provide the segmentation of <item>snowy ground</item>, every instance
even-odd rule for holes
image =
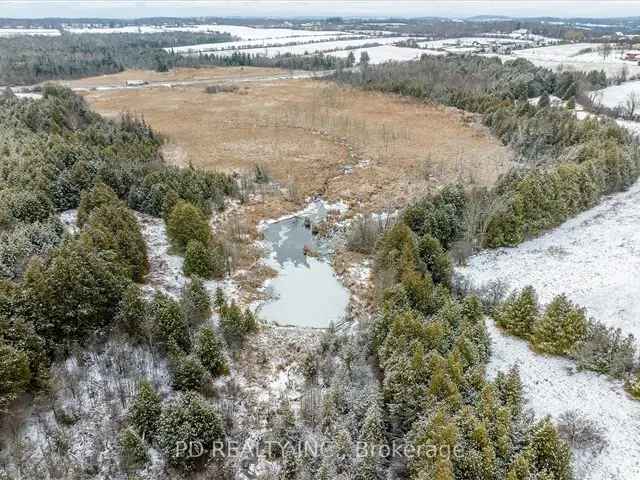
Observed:
[[[287,54],[298,55],[309,54],[321,52],[330,52],[336,50],[342,50],[369,44],[373,44],[388,45],[406,40],[411,37],[374,37],[362,39],[351,39],[312,43],[304,43],[296,45],[285,45],[247,49],[243,49],[242,53],[253,55],[257,55],[271,57]],[[224,50],[226,51],[215,52],[219,55],[232,55],[235,51],[233,50]]]
[[[55,29],[39,29],[17,28],[0,28],[0,38],[29,35],[34,36],[60,36],[61,34],[59,30]]]
[[[525,341],[506,335],[497,329],[493,321],[488,320],[488,327],[492,341],[492,354],[488,369],[488,377],[494,377],[498,371],[505,371],[515,364],[519,365],[520,373],[529,407],[540,417],[551,415],[555,420],[569,409],[574,409],[603,429],[608,443],[601,453],[590,450],[574,451],[575,478],[582,480],[630,480],[640,478],[640,403],[629,398],[620,384],[592,372],[576,372],[572,361],[560,358],[538,355],[531,351]]]
[[[582,71],[603,70],[609,76],[618,76],[625,66],[629,75],[640,74],[640,66],[635,62],[622,60],[620,51],[613,51],[610,56],[604,59],[598,50],[600,44],[577,43],[519,50],[513,51],[511,55],[501,55],[502,60],[512,60],[516,58],[524,58],[539,66],[555,69],[582,70]],[[579,53],[589,48],[593,51],[586,53]]]
[[[253,48],[261,48],[292,44],[300,44],[330,41],[334,41],[340,39],[361,38],[365,35],[348,35],[337,32],[326,35],[316,35],[312,36],[306,35],[302,35],[291,37],[271,38],[244,40],[229,42],[214,43],[191,45],[165,48],[166,51],[171,51],[178,53],[211,52],[227,50],[239,50],[243,53],[244,49]]]
[[[467,266],[458,271],[477,286],[499,279],[505,281],[511,289],[520,289],[528,285],[534,286],[544,304],[563,292],[573,301],[586,308],[590,316],[610,326],[620,328],[626,334],[631,333],[640,341],[640,284],[637,280],[640,276],[640,218],[640,181],[627,191],[610,197],[594,208],[577,216],[545,234],[513,248],[503,248],[484,251],[470,258]]]
[[[404,61],[419,60],[422,54],[433,55],[446,55],[446,52],[431,50],[427,50],[412,48],[406,48],[389,45],[383,45],[381,46],[358,49],[342,50],[328,53],[327,55],[342,58],[346,58],[352,51],[358,63],[361,53],[365,51],[369,54],[370,64],[378,64],[390,61]]]
[[[81,34],[86,33],[102,34],[119,33],[148,33],[171,32],[189,32],[202,33],[213,32],[228,33],[243,40],[270,39],[287,37],[302,36],[341,35],[343,32],[335,31],[304,30],[281,28],[265,28],[233,25],[204,24],[200,25],[167,26],[159,25],[128,26],[120,27],[97,27],[93,28],[89,27],[74,28],[74,27],[65,28],[65,30],[71,33]]]
[[[633,81],[629,82],[626,82],[619,85],[614,85],[598,91],[596,92],[597,98],[602,105],[611,108],[621,107],[626,108],[626,103],[630,95],[634,93],[637,97],[636,104],[640,104],[640,81]],[[636,113],[640,113],[640,105],[636,105]]]

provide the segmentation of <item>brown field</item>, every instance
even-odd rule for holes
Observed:
[[[213,94],[204,93],[204,84],[137,89],[87,92],[85,97],[97,111],[110,116],[126,111],[142,115],[151,126],[166,137],[165,157],[173,163],[250,174],[257,164],[264,165],[281,188],[277,193],[252,206],[253,213],[257,218],[272,217],[298,206],[307,196],[320,195],[331,201],[344,200],[355,210],[379,210],[401,208],[409,200],[451,181],[489,185],[510,166],[511,153],[469,116],[452,109],[428,105],[409,99],[337,86],[330,82],[314,80],[271,80],[238,83],[238,91]],[[236,69],[208,69],[219,73],[220,78],[244,73]],[[172,73],[177,79],[207,72],[187,70]],[[255,69],[246,69],[245,74],[256,76]]]
[[[167,72],[158,72],[146,70],[128,70],[118,73],[67,81],[58,82],[73,88],[92,88],[108,86],[124,86],[127,80],[140,80],[151,83],[195,82],[243,80],[249,78],[271,77],[288,73],[286,70],[271,68],[240,67],[223,68],[183,68],[171,70]]]

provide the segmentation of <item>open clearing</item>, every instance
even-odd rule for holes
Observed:
[[[126,81],[137,80],[151,83],[170,84],[177,82],[184,82],[229,81],[250,79],[271,78],[290,72],[281,69],[271,68],[236,67],[238,68],[188,68],[174,69],[167,72],[159,72],[148,70],[128,70],[118,73],[67,81],[61,81],[60,83],[73,89],[92,89],[101,87],[118,86],[126,85]]]
[[[589,315],[611,327],[620,328],[624,334],[633,334],[637,341],[640,337],[640,287],[637,281],[640,271],[640,232],[638,225],[640,214],[637,207],[640,196],[640,182],[636,184],[627,191],[614,195],[595,207],[566,222],[559,227],[539,237],[521,244],[515,248],[503,248],[481,252],[469,260],[468,267],[460,269],[460,273],[478,286],[499,279],[505,281],[511,289],[520,289],[531,284],[536,290],[542,303],[547,303],[556,295],[564,293],[573,301],[586,308]]]
[[[487,370],[489,377],[494,377],[500,371],[504,371],[518,364],[528,406],[533,410],[538,418],[551,415],[555,421],[565,412],[574,409],[584,418],[593,422],[602,430],[607,442],[602,452],[585,449],[574,449],[575,478],[583,480],[627,480],[640,478],[640,444],[637,440],[640,433],[640,403],[629,398],[618,381],[614,383],[605,377],[591,372],[575,372],[575,363],[566,359],[536,354],[528,348],[528,342],[503,334],[490,319],[487,323],[492,342],[492,354]]]
[[[152,127],[168,138],[167,159],[175,163],[232,172],[251,174],[256,165],[265,165],[273,179],[288,193],[258,204],[254,207],[264,211],[255,220],[272,217],[297,209],[308,196],[322,195],[329,201],[343,200],[357,211],[365,210],[378,211],[402,207],[411,198],[423,195],[435,187],[457,179],[489,186],[510,166],[511,152],[481,127],[474,124],[473,117],[451,109],[428,105],[399,97],[339,87],[331,83],[311,80],[244,83],[234,92],[206,94],[203,85],[171,88],[154,88],[89,92],[84,96],[98,112],[113,117],[124,111],[141,114]],[[244,69],[244,73],[261,71],[263,69]],[[218,73],[237,69],[212,69]],[[207,69],[202,69],[199,75],[208,75]]]

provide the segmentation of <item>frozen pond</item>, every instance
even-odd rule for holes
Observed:
[[[337,323],[344,318],[349,299],[349,292],[339,281],[327,256],[328,252],[327,246],[317,240],[312,233],[311,223],[321,220],[326,214],[327,210],[322,202],[315,202],[312,206],[300,215],[271,223],[263,230],[266,245],[270,252],[267,262],[279,274],[267,283],[267,288],[274,298],[263,306],[260,311],[262,317],[268,321],[278,325],[291,325],[303,327],[326,328],[331,322]],[[311,254],[305,254],[305,248]]]

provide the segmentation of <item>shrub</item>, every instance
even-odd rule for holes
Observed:
[[[426,233],[419,241],[417,247],[419,257],[425,265],[427,270],[431,275],[432,280],[436,283],[440,283],[450,287],[451,283],[452,269],[450,260],[448,256],[437,239]]]
[[[199,391],[203,389],[207,381],[207,372],[198,358],[191,355],[174,355],[171,368],[172,380],[172,387],[178,391],[185,391],[194,390]]]
[[[193,392],[184,392],[163,408],[158,427],[158,445],[163,452],[169,464],[186,471],[197,470],[207,458],[214,442],[222,440],[225,434],[221,415],[217,409],[209,404],[199,395]],[[191,441],[203,447],[203,455],[198,458],[188,456],[186,451],[178,450],[177,445],[189,445]]]
[[[148,303],[143,297],[140,289],[136,284],[131,284],[125,291],[118,305],[115,322],[118,329],[133,339],[140,340],[145,337],[145,322],[148,310]]]
[[[163,349],[168,350],[175,348],[180,348],[185,351],[189,351],[190,347],[190,342],[188,326],[179,303],[167,296],[161,293],[157,293],[154,298],[150,306],[149,313],[149,319],[153,326],[155,339]]]
[[[227,271],[227,264],[223,249],[220,245],[216,245],[211,241],[207,246],[196,240],[190,240],[187,245],[183,269],[185,274],[189,276],[196,275],[206,279],[217,278],[222,278]]]
[[[20,308],[26,317],[32,319],[38,333],[49,342],[50,348],[56,344],[65,344],[77,340],[111,325],[123,293],[129,284],[124,269],[108,255],[94,252],[83,242],[76,240],[69,240],[56,249],[47,263],[32,262],[25,273],[23,293]]]
[[[29,366],[29,358],[26,352],[21,351],[5,343],[0,338],[0,378],[2,378],[2,382],[0,382],[0,412],[4,412],[8,404],[14,400],[25,391],[31,379],[31,372]]]
[[[149,458],[144,440],[136,431],[129,427],[125,427],[120,433],[118,437],[118,441],[120,452],[121,463],[124,470],[134,470],[139,468],[147,462]]]
[[[98,251],[112,251],[117,255],[118,259],[130,272],[131,277],[134,281],[141,282],[149,269],[146,244],[135,216],[121,202],[98,206],[92,210],[81,235],[82,239]]]
[[[211,317],[211,301],[208,293],[204,286],[203,281],[198,277],[193,277],[189,283],[184,288],[181,295],[181,306],[185,317],[188,323],[193,326],[197,326],[206,320]]]
[[[347,246],[349,250],[365,254],[370,254],[374,253],[376,244],[386,227],[381,220],[377,221],[373,219],[371,215],[365,215],[355,219],[349,228],[347,235]]]
[[[537,296],[533,287],[529,286],[523,289],[520,293],[514,293],[496,309],[494,316],[497,324],[514,335],[524,338],[529,338],[533,331],[534,326],[538,319],[539,315],[539,310]]]
[[[594,421],[587,418],[573,409],[562,414],[558,419],[558,430],[559,436],[573,448],[582,450],[589,449],[600,451],[605,447],[607,443],[605,433]]]
[[[98,182],[92,189],[83,191],[80,197],[80,202],[77,213],[77,223],[79,227],[82,227],[89,218],[92,211],[100,207],[108,205],[116,205],[121,203],[114,191],[108,186],[101,182]]]
[[[197,240],[203,245],[208,245],[211,238],[211,231],[207,219],[200,209],[185,201],[179,201],[172,210],[167,221],[167,232],[175,247],[180,251],[184,251],[191,240]]]
[[[547,307],[545,313],[534,326],[533,337],[534,346],[543,352],[567,356],[574,354],[577,343],[585,338],[587,331],[587,321],[584,310],[573,305],[563,294],[555,298]]]
[[[213,377],[223,375],[227,375],[229,371],[226,359],[225,358],[222,344],[211,327],[205,327],[200,330],[196,340],[196,353],[202,364]]]
[[[576,353],[576,359],[579,367],[605,374],[621,379],[626,377],[633,370],[636,353],[634,337],[630,335],[623,337],[621,330],[610,328],[598,322],[589,321],[586,338],[580,345]]]
[[[139,386],[137,395],[128,413],[129,420],[139,434],[148,439],[152,439],[156,434],[162,407],[160,398],[151,385],[146,381],[142,381]]]

